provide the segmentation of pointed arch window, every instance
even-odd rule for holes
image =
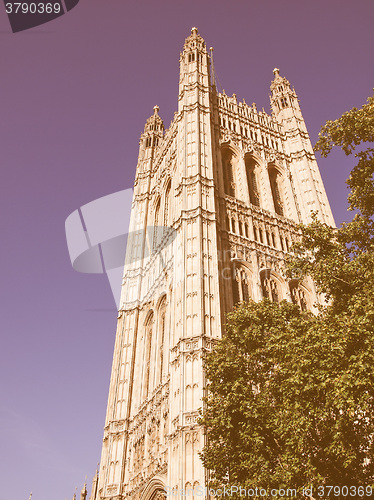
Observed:
[[[248,270],[243,266],[236,264],[234,266],[233,295],[234,305],[238,302],[244,301],[249,302],[251,295],[251,289],[250,278]]]
[[[290,282],[289,287],[290,289],[291,299],[293,303],[299,306],[302,311],[307,311],[308,309],[308,294],[306,290],[295,280]]]
[[[165,195],[164,214],[164,220],[163,224],[166,228],[168,226],[169,222],[169,211],[170,201],[171,185],[171,181],[169,181],[166,188]]]
[[[278,282],[273,276],[269,275],[269,272],[264,272],[261,278],[261,281],[263,297],[268,299],[273,302],[279,303],[281,300],[280,288]]]
[[[164,297],[159,307],[159,354],[158,358],[159,362],[158,377],[158,383],[162,383],[163,370],[164,358],[164,349],[165,337],[166,315],[166,297]]]
[[[223,151],[222,156],[223,175],[224,183],[224,190],[226,194],[232,197],[235,197],[234,171],[234,157],[233,152],[227,149]]]
[[[276,248],[276,244],[275,237],[273,232],[271,232],[272,241],[272,245],[275,249]]]
[[[154,229],[153,248],[157,247],[159,236],[159,225],[161,201],[159,197],[158,200],[156,204],[154,216]]]
[[[143,397],[145,400],[148,396],[150,384],[151,355],[152,351],[152,346],[153,324],[153,312],[151,312],[148,317],[145,324],[145,369],[144,378],[143,393]]]
[[[271,166],[269,169],[269,177],[274,205],[275,212],[279,215],[284,216],[284,208],[282,192],[283,182],[282,176],[279,172],[275,167]]]
[[[253,158],[247,157],[245,161],[247,180],[248,189],[250,202],[253,205],[260,207],[260,197],[258,185],[258,165]]]
[[[288,102],[286,97],[284,97],[280,99],[281,107],[284,108],[288,106]]]

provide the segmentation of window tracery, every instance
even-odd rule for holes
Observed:
[[[256,162],[255,162],[253,158],[246,157],[245,161],[247,180],[248,189],[250,202],[253,205],[260,207],[260,195],[258,185],[258,166]]]
[[[159,358],[158,356],[159,362],[159,383],[162,383],[163,370],[164,354],[165,331],[166,319],[166,298],[165,295],[159,307]]]
[[[234,156],[231,150],[223,150],[222,157],[223,174],[224,182],[224,190],[226,194],[230,196],[235,197],[235,191],[234,174],[233,170]]]
[[[165,192],[165,196],[164,213],[164,226],[167,227],[169,223],[169,211],[170,199],[171,185],[171,181],[169,181]]]
[[[302,287],[300,285],[298,282],[291,282],[289,286],[290,288],[291,299],[293,303],[299,306],[302,311],[306,311],[308,310],[307,299],[307,294],[306,290]]]
[[[242,301],[249,302],[251,295],[251,287],[249,274],[245,267],[239,265],[235,265],[234,267],[233,294],[234,304]]]
[[[158,243],[159,233],[159,226],[160,210],[161,202],[160,198],[159,198],[156,204],[156,206],[154,216],[154,229],[153,248],[155,248],[156,247]]]
[[[151,312],[147,319],[145,326],[145,366],[144,387],[143,396],[145,400],[148,397],[150,381],[150,375],[151,355],[152,347],[153,325],[153,312]]]
[[[263,297],[268,299],[273,302],[279,303],[281,299],[280,298],[280,294],[279,285],[277,281],[274,277],[270,276],[263,276],[261,282],[262,280],[262,289]]]
[[[269,177],[274,205],[275,212],[279,215],[284,216],[284,207],[282,193],[282,176],[275,167],[269,167]]]

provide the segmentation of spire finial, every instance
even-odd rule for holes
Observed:
[[[195,27],[194,26],[191,30],[191,35],[197,35],[198,33],[198,29]]]
[[[158,115],[158,113],[159,109],[160,109],[158,105],[155,105],[153,108],[155,116],[156,115]]]
[[[82,500],[86,500],[87,494],[87,487],[86,489],[87,483],[86,484],[87,479],[87,475],[85,478],[85,482],[83,487],[81,491],[80,499]]]
[[[279,76],[279,71],[280,71],[278,68],[274,68],[273,71],[273,73],[275,77]]]
[[[214,48],[212,47],[210,47],[210,55],[212,63],[212,83],[215,88],[216,86],[216,78],[214,64],[213,54]]]

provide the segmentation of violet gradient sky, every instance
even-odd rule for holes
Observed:
[[[274,66],[294,84],[313,144],[321,125],[354,106],[360,107],[371,93],[374,82],[373,54],[374,44],[374,2],[370,0],[199,0],[146,0],[135,2],[124,0],[81,0],[78,6],[58,20],[28,31],[12,35],[4,7],[0,5],[0,78],[1,263],[0,437],[1,455],[0,478],[0,500],[27,500],[32,489],[34,500],[61,500],[72,497],[76,485],[80,489],[87,473],[90,482],[100,455],[116,323],[114,303],[105,275],[83,275],[71,268],[63,228],[66,217],[80,206],[102,196],[133,185],[139,137],[155,103],[160,106],[160,113],[168,127],[177,106],[179,53],[192,26],[197,26],[209,46],[214,45],[215,64],[220,83],[227,92],[269,111],[269,87]],[[319,163],[337,225],[348,218],[345,179],[355,159],[337,152]]]

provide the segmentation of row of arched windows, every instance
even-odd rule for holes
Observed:
[[[284,252],[289,252],[293,242],[290,237],[280,233],[278,239],[273,229],[265,228],[259,224],[253,222],[253,233],[254,241],[282,250]],[[250,230],[248,222],[236,218],[228,215],[227,218],[227,229],[228,231],[239,235],[249,239],[250,237]]]
[[[254,130],[250,129],[248,131],[247,127],[240,126],[240,132],[243,137],[249,138],[256,142],[260,142],[266,146],[275,149],[279,150],[279,145],[277,140],[274,140],[270,137]],[[235,122],[224,118],[220,118],[221,126],[235,132],[237,131],[237,128]]]
[[[260,166],[252,156],[247,155],[244,159],[249,200],[251,204],[260,207],[262,206],[262,198],[260,190]],[[225,148],[222,152],[222,162],[223,170],[224,190],[226,194],[232,197],[237,197],[235,177],[235,172],[237,171],[239,163],[239,158],[231,149]],[[270,164],[268,168],[268,173],[274,209],[278,215],[285,216],[283,196],[284,198],[284,181],[282,173],[274,164]]]
[[[159,143],[159,138],[155,136],[146,138],[145,146],[146,148],[153,147],[151,146],[157,147]]]
[[[278,303],[288,295],[293,303],[298,305],[303,312],[310,308],[310,294],[304,285],[300,284],[298,280],[291,280],[288,284],[279,277],[274,274],[269,270],[263,270],[260,274],[262,296],[272,301]],[[252,273],[243,265],[235,263],[234,267],[233,284],[233,298],[234,304],[243,301],[249,301],[253,296],[252,286],[253,280]]]

